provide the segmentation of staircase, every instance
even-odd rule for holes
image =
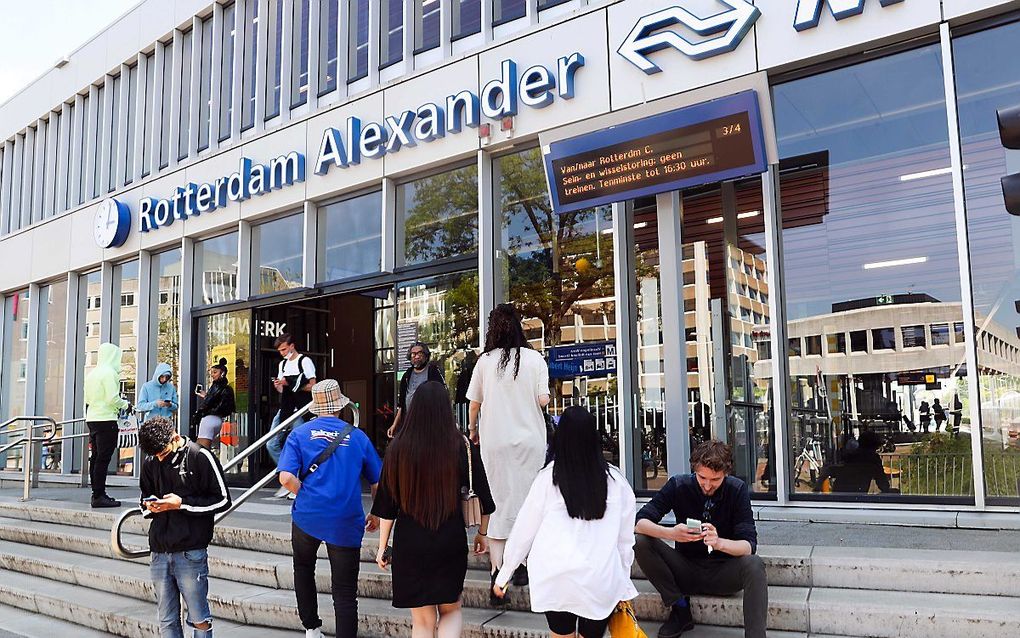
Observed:
[[[769,635],[778,638],[797,636],[863,636],[935,638],[1020,636],[1020,555],[1012,553],[829,547],[762,546],[759,550],[767,565],[770,595]],[[146,562],[117,560],[110,549],[110,530],[116,514],[39,501],[31,503],[0,502],[0,638],[11,636],[157,636],[153,591]],[[301,628],[296,611],[289,533],[232,517],[230,524],[218,527],[210,555],[210,595],[217,636],[296,636]],[[489,609],[487,563],[472,555],[464,593],[464,637],[535,638],[548,636],[544,617],[529,612],[526,590],[512,590],[507,611]],[[362,550],[359,611],[361,636],[410,636],[410,613],[390,607],[390,575],[373,564],[375,539],[369,538]],[[685,636],[704,638],[743,636],[741,597],[698,596],[691,601],[698,628]],[[666,613],[652,587],[636,570],[634,576],[639,593],[634,605],[644,630],[652,637]],[[317,572],[320,611],[328,634],[333,630],[328,561],[321,559]],[[130,546],[144,546],[143,520],[131,519],[124,540]]]

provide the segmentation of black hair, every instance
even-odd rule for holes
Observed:
[[[224,375],[227,374],[227,358],[220,358],[217,364],[211,367],[221,370]]]
[[[139,427],[138,432],[139,447],[145,455],[154,456],[166,449],[177,433],[175,426],[170,420],[160,416],[156,416],[148,419]]]
[[[497,349],[502,350],[498,367],[501,372],[505,370],[509,362],[512,350],[516,350],[516,357],[513,376],[516,380],[520,366],[520,350],[530,346],[524,334],[520,317],[513,305],[508,303],[498,304],[489,314],[487,331],[483,353],[487,353]]]
[[[566,409],[560,418],[553,441],[554,458],[552,470],[553,484],[558,487],[563,497],[569,517],[582,520],[599,520],[605,515],[608,495],[608,477],[611,479],[609,465],[603,454],[595,417],[587,410],[579,406],[573,406]]]
[[[408,347],[406,355],[407,360],[410,361],[411,359],[411,350],[418,346],[424,350],[426,364],[430,362],[431,358],[431,352],[429,346],[425,342],[421,341],[415,341]]]

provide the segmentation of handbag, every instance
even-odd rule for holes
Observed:
[[[464,524],[466,528],[472,527],[480,525],[482,516],[480,500],[473,490],[473,466],[470,440],[464,438],[467,453],[468,467],[468,486],[462,489],[462,511],[464,520]]]
[[[641,628],[637,621],[631,601],[621,601],[611,615],[609,620],[608,627],[611,638],[647,638],[647,636]]]

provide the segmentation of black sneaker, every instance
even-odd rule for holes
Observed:
[[[665,623],[660,627],[657,634],[658,638],[677,638],[682,634],[693,629],[695,625],[689,603],[683,607],[675,605],[671,608],[671,612],[669,617]]]
[[[112,508],[121,507],[121,502],[105,494],[98,497],[94,496],[91,501],[91,508]]]
[[[520,565],[515,571],[512,577],[511,583],[517,587],[524,587],[529,585],[529,579],[527,569],[525,565]]]

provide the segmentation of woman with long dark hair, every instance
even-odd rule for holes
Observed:
[[[602,638],[616,603],[638,596],[630,577],[634,557],[636,496],[618,468],[607,463],[603,455],[595,417],[582,407],[567,408],[560,418],[553,444],[554,460],[536,478],[519,513],[505,548],[503,565],[496,578],[493,589],[496,596],[503,597],[515,569],[527,557],[532,611],[545,613],[553,638]]]
[[[412,638],[452,638],[460,636],[462,623],[460,601],[467,569],[467,543],[461,497],[470,485],[480,500],[482,517],[474,543],[474,551],[479,555],[487,550],[486,536],[489,518],[494,508],[481,458],[456,426],[447,389],[440,382],[430,381],[421,385],[415,392],[400,431],[389,447],[384,460],[380,485],[372,510],[380,519],[380,534],[376,562],[384,570],[392,564],[393,607],[412,609]],[[392,530],[393,534],[392,557],[385,555]]]
[[[502,565],[503,549],[515,519],[533,481],[545,462],[546,446],[546,431],[543,409],[549,402],[548,368],[542,355],[530,348],[523,331],[520,317],[511,304],[500,304],[490,312],[484,350],[475,365],[467,393],[469,404],[469,428],[472,439],[480,444],[482,459],[486,466],[496,510],[489,525],[489,549],[492,578]],[[514,581],[518,585],[527,584],[527,574],[522,570]]]

